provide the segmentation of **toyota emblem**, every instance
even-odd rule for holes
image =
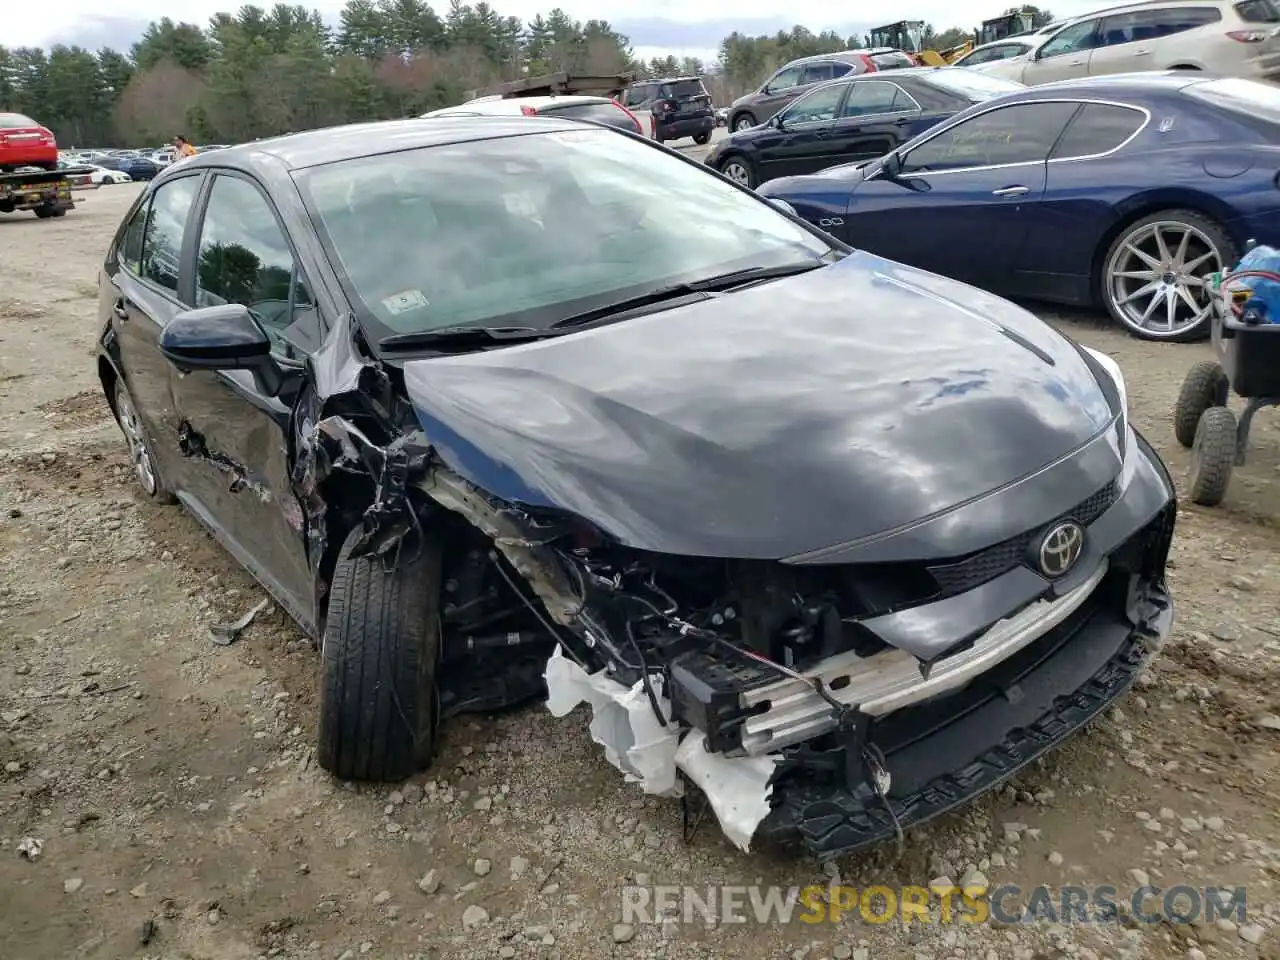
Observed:
[[[1050,578],[1058,578],[1069,572],[1074,566],[1083,552],[1084,540],[1084,529],[1075,521],[1065,521],[1051,528],[1041,540],[1038,552],[1038,560],[1041,573]]]

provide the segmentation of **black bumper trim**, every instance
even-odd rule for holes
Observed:
[[[923,823],[948,812],[993,789],[1075,733],[1129,689],[1145,665],[1163,644],[1172,624],[1173,604],[1163,586],[1147,582],[1131,603],[1132,623],[1113,610],[1120,604],[1100,604],[1071,626],[1071,636],[1023,667],[1000,696],[988,697],[960,716],[906,738],[889,747],[886,766],[893,778],[888,800],[902,828]],[[780,781],[775,785],[773,809],[755,835],[763,846],[793,845],[798,838],[812,854],[824,860],[854,852],[895,836],[895,824],[880,801],[864,788],[856,796],[837,784]],[[943,774],[935,772],[952,758],[968,755],[974,759]]]

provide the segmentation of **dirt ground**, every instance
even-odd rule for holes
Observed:
[[[710,821],[685,845],[678,802],[643,798],[614,772],[586,732],[586,715],[556,722],[541,706],[451,724],[434,769],[399,788],[357,789],[331,781],[312,762],[317,657],[279,610],[270,606],[233,646],[212,645],[206,628],[238,618],[264,595],[182,511],[140,504],[93,367],[96,276],[103,252],[137,186],[93,192],[63,220],[40,221],[29,214],[0,216],[0,958],[19,960],[90,958],[640,958],[1052,958],[1280,958],[1280,603],[1280,410],[1258,417],[1250,463],[1237,472],[1223,508],[1182,508],[1171,576],[1178,607],[1177,634],[1138,689],[1108,715],[1008,788],[932,825],[909,832],[901,855],[890,846],[824,871],[811,861],[738,853]],[[619,923],[624,884],[780,884],[919,885],[980,874],[998,884],[1218,885],[1247,888],[1247,922],[984,925],[868,923],[850,913],[842,923]],[[1117,358],[1126,373],[1133,417],[1182,480],[1188,456],[1172,439],[1171,407],[1183,373],[1208,347],[1140,344],[1090,316],[1051,317],[1062,329]],[[19,851],[28,837],[43,844],[34,861]]]

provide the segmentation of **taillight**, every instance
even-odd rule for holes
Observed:
[[[620,102],[614,99],[615,105],[627,115],[635,125],[635,132],[643,136],[644,134],[643,127],[636,115]]]
[[[1227,36],[1236,41],[1246,43],[1256,43],[1264,41],[1267,36],[1267,32],[1260,30],[1243,30],[1239,31],[1228,31]]]
[[[873,59],[868,55],[860,54],[859,57],[864,66],[864,72],[874,72],[878,69]]]
[[[524,116],[537,116],[537,109],[526,104],[521,106],[521,111]]]

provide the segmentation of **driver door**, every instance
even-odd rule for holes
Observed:
[[[313,581],[305,546],[302,510],[291,488],[288,451],[292,410],[281,398],[263,395],[247,370],[197,370],[184,374],[172,369],[171,386],[179,423],[184,504],[198,515],[232,553],[270,587],[279,601],[291,603],[305,623],[313,614]],[[225,171],[217,173],[205,194],[205,207],[197,216],[193,308],[229,303],[244,303],[273,341],[273,352],[282,367],[300,369],[305,356],[320,343],[323,328],[286,233],[265,194],[250,179]]]
[[[770,119],[802,92],[800,86],[801,66],[785,67],[772,77],[762,88],[755,102],[749,110],[755,117],[758,123],[763,123]]]
[[[781,111],[773,121],[777,128],[771,136],[761,141],[757,161],[761,181],[784,176],[800,175],[815,172],[836,162],[836,149],[831,134],[850,84],[846,82],[820,86]]]
[[[1065,27],[1043,46],[1024,64],[1021,82],[1032,85],[1089,76],[1092,52],[1099,44],[1099,19],[1091,19]]]
[[[905,153],[897,176],[878,174],[858,185],[845,217],[851,241],[870,252],[1001,293],[1015,294],[1029,230],[1046,190],[1048,154],[1079,107],[1079,103],[1033,102],[990,110],[953,125]]]

